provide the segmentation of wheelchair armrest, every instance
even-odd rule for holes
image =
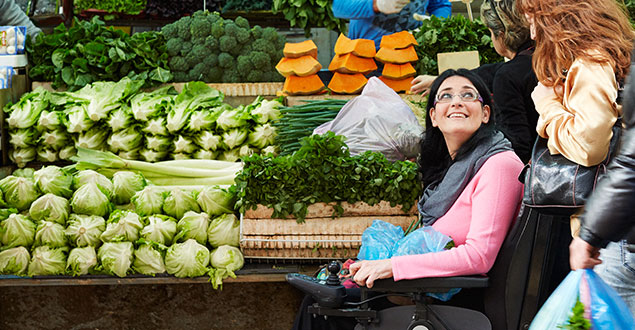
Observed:
[[[446,292],[450,289],[455,288],[484,288],[489,286],[489,278],[485,276],[458,276],[454,277],[422,278],[418,279],[395,281],[392,278],[388,279],[375,280],[373,288],[364,288],[369,291],[376,291],[396,293],[427,292]]]

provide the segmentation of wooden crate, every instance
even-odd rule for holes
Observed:
[[[361,245],[361,238],[363,231],[371,225],[374,220],[382,220],[400,226],[405,230],[417,217],[415,207],[408,212],[403,212],[400,207],[392,207],[386,202],[381,202],[373,207],[362,202],[353,204],[341,203],[345,213],[340,217],[333,218],[333,204],[318,203],[308,207],[307,216],[304,223],[297,223],[295,219],[271,219],[272,210],[260,205],[256,210],[250,210],[241,216],[241,234],[240,245],[245,258],[268,259],[306,259],[310,260],[333,259],[344,259],[356,257]]]

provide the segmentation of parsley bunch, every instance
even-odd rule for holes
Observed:
[[[420,195],[422,187],[417,175],[418,167],[415,163],[408,161],[389,162],[381,153],[368,151],[360,155],[351,156],[342,136],[336,136],[332,131],[322,135],[315,135],[301,139],[301,148],[292,155],[277,157],[254,155],[244,158],[244,168],[235,179],[239,200],[235,206],[242,212],[251,208],[255,209],[260,204],[272,208],[274,218],[286,218],[290,215],[294,215],[298,222],[303,222],[307,212],[307,205],[322,202],[326,203],[337,202],[336,211],[340,216],[342,211],[338,204],[344,201],[351,203],[362,201],[372,205],[384,200],[390,202],[391,206],[400,205],[404,211],[410,210]]]

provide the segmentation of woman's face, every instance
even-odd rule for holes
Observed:
[[[483,106],[480,96],[471,81],[464,77],[460,76],[451,76],[442,82],[435,98],[436,102],[435,106],[430,111],[430,115],[433,126],[439,128],[447,141],[450,138],[464,142],[472,136],[481,125],[489,121],[490,109],[487,105]]]
[[[530,31],[530,38],[533,40],[535,40],[536,36],[536,29],[533,15],[525,14],[525,17],[529,25]]]

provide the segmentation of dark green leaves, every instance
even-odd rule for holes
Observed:
[[[346,33],[346,21],[335,18],[332,11],[332,1],[328,0],[273,0],[273,13],[281,12],[290,23],[292,27],[304,28],[306,37],[310,37],[310,29],[313,27],[321,27],[338,32]]]
[[[572,307],[572,312],[567,322],[567,324],[558,326],[559,329],[576,330],[587,330],[591,329],[591,323],[584,317],[585,309],[584,305],[578,298],[573,308]]]

